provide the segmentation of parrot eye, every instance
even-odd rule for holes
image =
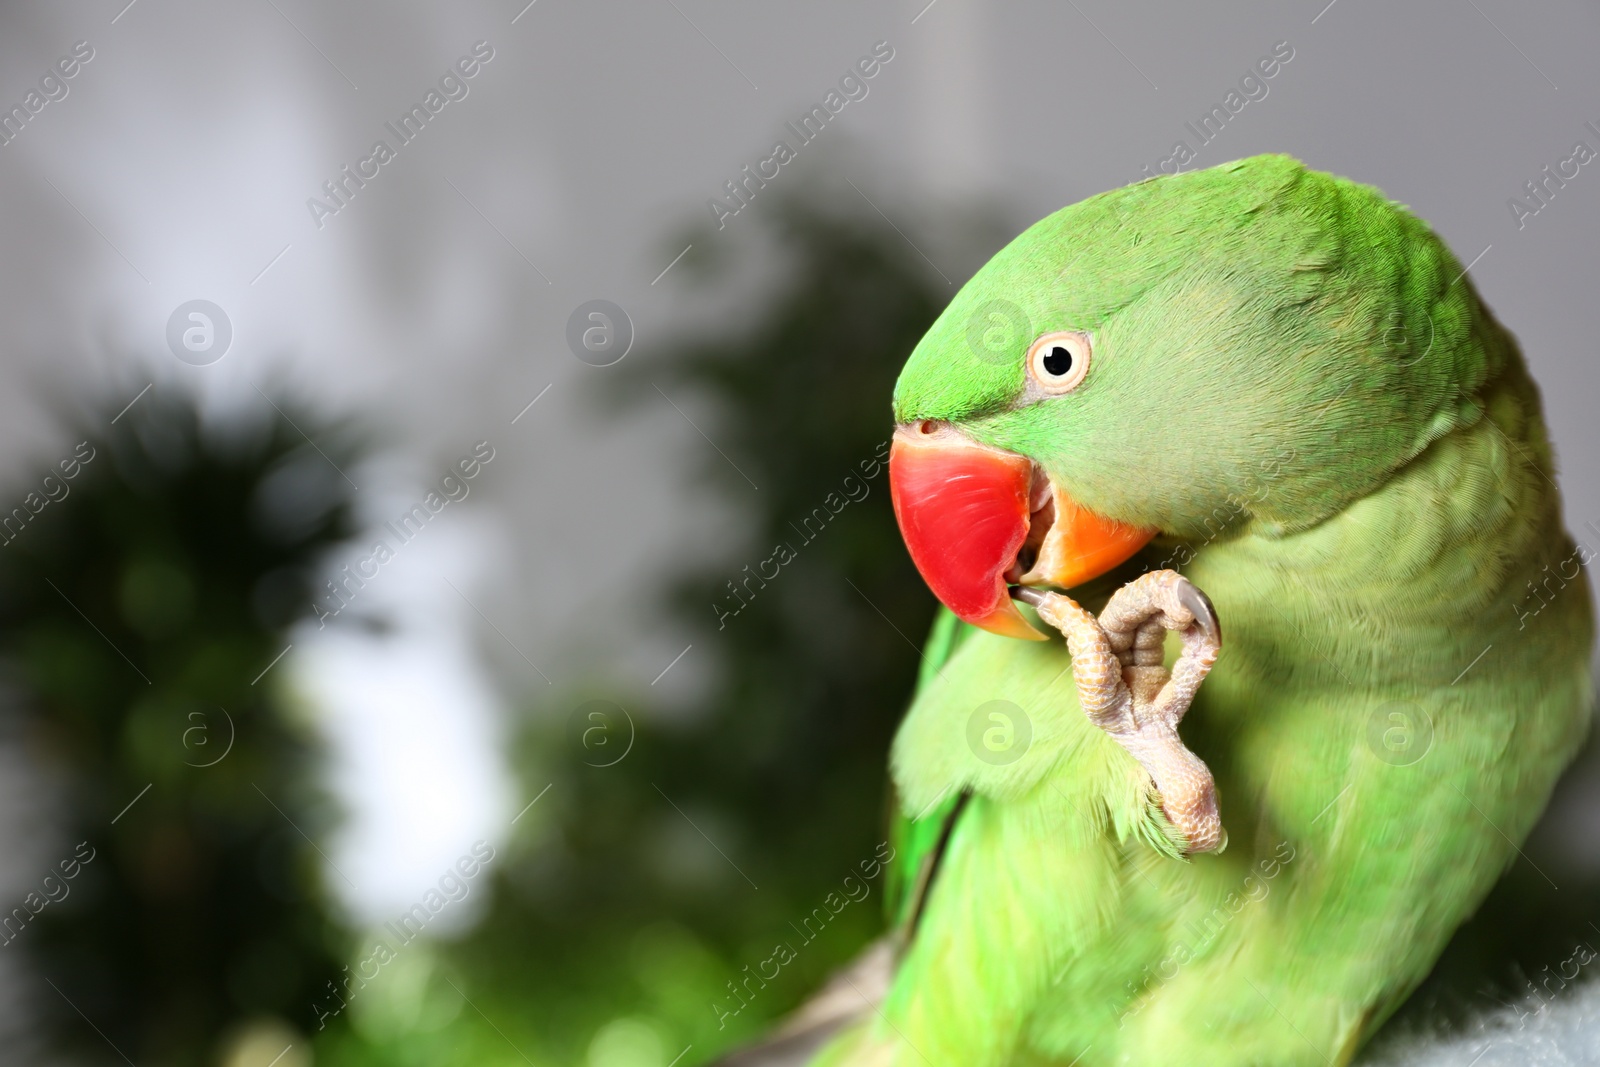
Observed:
[[[1059,395],[1069,392],[1080,384],[1088,371],[1090,360],[1090,343],[1087,334],[1075,331],[1060,331],[1043,334],[1029,348],[1027,360],[1029,374],[1046,395]]]

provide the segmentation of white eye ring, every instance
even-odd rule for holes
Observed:
[[[1070,392],[1083,381],[1089,369],[1091,356],[1091,344],[1087,334],[1079,331],[1057,331],[1044,334],[1035,340],[1029,348],[1027,358],[1027,372],[1043,393],[1053,396]]]

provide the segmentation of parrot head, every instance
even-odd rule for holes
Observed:
[[[916,346],[896,383],[889,469],[894,510],[910,555],[935,595],[963,620],[998,633],[1043,640],[1010,600],[1010,585],[1070,588],[1123,564],[1156,535],[1203,541],[1245,526],[1272,537],[1318,523],[1366,494],[1441,435],[1482,415],[1472,398],[1502,351],[1455,259],[1418,219],[1372,190],[1275,154],[1142,182],[1076,203],[1031,226],[972,277]]]

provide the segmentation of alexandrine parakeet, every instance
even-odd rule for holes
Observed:
[[[1513,339],[1480,302],[1461,264],[1423,222],[1373,189],[1267,155],[1098,194],[1034,224],[966,283],[912,353],[895,387],[890,482],[910,555],[946,609],[933,629],[916,695],[892,748],[896,794],[893,961],[883,999],[831,1042],[818,1062],[931,1067],[1344,1064],[1412,989],[1517,853],[1589,726],[1592,611],[1574,542],[1565,530],[1537,393]]]

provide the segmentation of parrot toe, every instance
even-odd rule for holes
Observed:
[[[1213,605],[1200,589],[1172,570],[1150,571],[1116,591],[1098,618],[1063,594],[1022,588],[1011,590],[1014,597],[1035,607],[1041,619],[1060,631],[1067,640],[1080,699],[1085,715],[1134,757],[1152,778],[1164,814],[1184,837],[1187,853],[1218,851],[1226,841],[1217,806],[1214,781],[1208,767],[1179,739],[1177,727],[1221,650],[1220,626]],[[1183,650],[1170,672],[1162,665],[1164,636],[1169,629],[1182,632]]]

